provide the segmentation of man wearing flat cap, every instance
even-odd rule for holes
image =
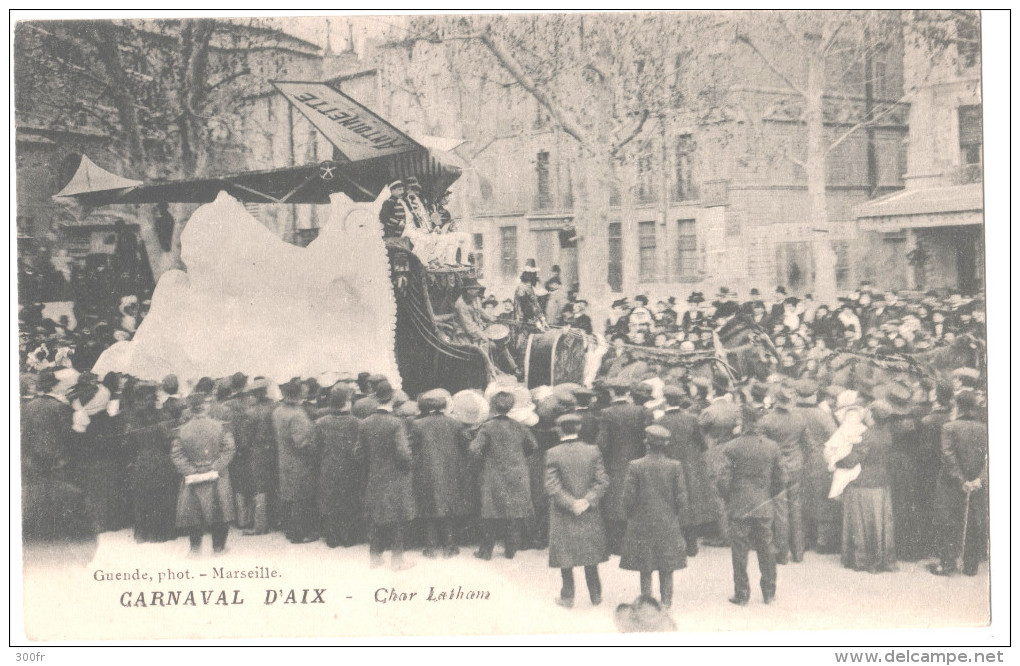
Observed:
[[[579,439],[582,423],[581,417],[573,412],[558,417],[555,423],[560,442],[546,452],[544,485],[550,504],[549,543],[549,566],[561,569],[562,586],[558,604],[565,607],[573,607],[575,592],[573,567],[583,566],[590,599],[594,606],[602,602],[602,589],[597,566],[608,559],[609,552],[604,526],[598,506],[608,488],[609,480],[598,448]]]
[[[623,506],[626,519],[626,530],[620,564],[621,569],[640,572],[641,595],[652,596],[652,574],[658,571],[660,596],[663,606],[670,608],[673,600],[673,572],[686,567],[687,551],[681,528],[681,515],[688,500],[680,463],[667,457],[666,453],[671,437],[669,430],[659,425],[650,425],[644,429],[644,440],[648,451],[646,455],[629,463],[626,472]]]
[[[728,600],[735,605],[746,605],[750,598],[750,585],[747,572],[748,553],[752,548],[756,550],[761,578],[760,585],[765,604],[771,603],[776,594],[776,564],[773,546],[772,524],[774,499],[787,487],[787,480],[779,446],[760,432],[757,423],[764,411],[762,405],[751,402],[742,408],[740,435],[721,446],[723,463],[718,479],[718,485],[729,518],[728,525],[731,548],[735,595]]]

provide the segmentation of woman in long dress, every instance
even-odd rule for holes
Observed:
[[[884,401],[876,401],[871,406],[870,412],[874,424],[865,431],[849,455],[835,463],[838,468],[851,469],[860,464],[860,475],[848,485],[843,494],[842,562],[845,567],[873,573],[896,570],[896,554],[889,466],[892,437],[888,422],[895,410]]]

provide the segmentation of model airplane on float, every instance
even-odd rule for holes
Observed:
[[[445,152],[461,142],[431,137],[415,140],[342,92],[323,82],[271,81],[275,88],[321,132],[335,148],[332,159],[316,163],[218,176],[146,183],[121,177],[103,169],[84,155],[72,180],[53,198],[74,200],[87,208],[118,204],[209,203],[223,190],[243,203],[272,204],[329,204],[331,195],[342,192],[355,202],[373,202],[385,187],[394,180],[413,176],[417,178],[427,199],[433,200],[459,178],[461,170],[448,162],[456,160]]]

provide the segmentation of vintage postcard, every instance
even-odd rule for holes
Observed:
[[[840,631],[836,643],[893,642],[917,629],[934,645],[1001,618],[991,590],[1008,579],[1009,562],[988,547],[1008,539],[1004,446],[989,448],[989,407],[1005,409],[1005,386],[989,389],[988,302],[991,273],[985,229],[986,128],[982,77],[990,54],[987,11],[895,10],[240,16],[22,16],[12,25],[17,251],[17,442],[11,471],[14,605],[21,613],[12,642],[39,643],[574,635],[588,643],[629,632],[683,632],[720,645],[734,632]]]

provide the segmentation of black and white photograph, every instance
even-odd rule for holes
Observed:
[[[816,632],[821,645],[903,645],[898,632],[924,630],[931,646],[1010,615],[993,592],[1009,585],[1008,392],[1003,379],[1008,348],[989,346],[989,319],[1006,329],[1008,287],[986,262],[985,201],[986,144],[1002,140],[984,122],[982,72],[992,54],[1008,61],[1008,44],[984,41],[990,22],[1009,22],[1009,13],[973,10],[790,10],[337,13],[301,16],[221,12],[15,14],[11,22],[12,301],[11,504],[13,642],[33,646],[160,641],[524,638],[594,645],[606,640],[731,646],[730,634],[791,646],[782,632]],[[923,649],[898,661],[940,661]]]

